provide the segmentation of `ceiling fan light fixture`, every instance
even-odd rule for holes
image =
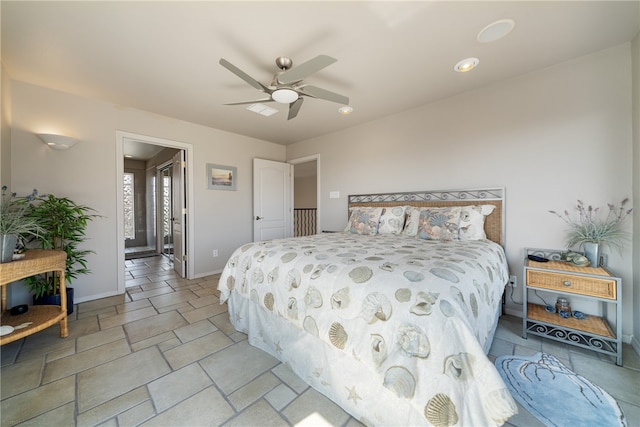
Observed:
[[[468,58],[463,60],[459,62],[454,66],[454,71],[462,73],[467,72],[473,69],[479,64],[479,58],[475,58],[471,57],[473,58]]]
[[[285,104],[289,104],[297,100],[299,96],[298,93],[293,90],[289,89],[276,89],[271,95],[272,99],[276,102]]]
[[[352,113],[353,112],[353,108],[351,106],[345,105],[346,106],[341,106],[338,110],[338,112],[342,115],[348,115]]]

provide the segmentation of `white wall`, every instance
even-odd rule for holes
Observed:
[[[563,248],[564,223],[547,211],[572,209],[578,199],[602,207],[632,196],[631,73],[630,43],[622,45],[490,86],[340,132],[291,145],[287,149],[287,158],[292,159],[317,154],[321,155],[322,223],[325,230],[341,230],[346,222],[346,195],[373,192],[474,188],[493,186],[506,186],[507,208],[506,250],[511,271],[522,284],[522,260],[524,247]],[[631,245],[621,258],[616,252],[609,255],[609,267],[623,278],[623,333],[628,341],[632,332],[633,293]],[[508,300],[507,310],[521,313],[521,307]],[[329,191],[340,191],[341,199],[329,199]],[[520,285],[514,299],[521,303]]]
[[[189,166],[194,170],[194,196],[195,254],[188,254],[195,267],[195,275],[200,276],[220,271],[233,250],[242,244],[252,240],[252,158],[257,157],[281,161],[285,161],[285,147],[271,143],[103,102],[14,81],[12,85],[11,170],[12,190],[25,195],[36,187],[40,192],[66,196],[79,203],[95,208],[104,217],[89,224],[87,248],[97,252],[88,258],[92,274],[74,279],[75,298],[80,301],[117,293],[117,244],[119,238],[116,227],[116,187],[122,180],[116,176],[116,163],[124,160],[116,158],[116,131],[119,130],[192,144],[195,164]],[[238,170],[238,188],[236,192],[207,190],[206,182],[206,163],[216,163],[236,166]],[[43,144],[35,134],[40,132],[58,132],[79,138],[81,142],[69,151],[53,151]],[[220,257],[214,259],[211,254],[213,248],[218,249]]]
[[[635,267],[633,273],[633,306],[637,308],[634,312],[633,324],[634,338],[632,342],[636,352],[640,353],[640,33],[638,33],[632,43],[632,75],[633,97],[633,139],[634,155],[633,182],[634,212],[635,210],[633,229],[634,229],[633,248],[633,264]]]
[[[11,146],[10,142],[11,134],[11,88],[10,79],[3,64],[0,64],[0,153],[0,186],[5,185],[11,188]]]

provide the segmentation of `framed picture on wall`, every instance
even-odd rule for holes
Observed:
[[[207,164],[207,175],[208,189],[234,191],[237,189],[237,169],[236,167],[213,164]]]

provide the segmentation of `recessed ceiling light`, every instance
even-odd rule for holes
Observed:
[[[479,59],[477,58],[468,58],[459,62],[454,66],[454,70],[462,73],[467,72],[471,70],[476,67],[479,63]]]
[[[349,106],[341,106],[338,110],[339,113],[343,115],[348,115],[352,113],[353,112],[353,108]]]
[[[260,114],[264,116],[270,116],[278,112],[278,110],[259,103],[255,103],[257,104],[251,104],[247,109],[256,113]]]
[[[481,43],[487,43],[495,41],[500,39],[506,36],[514,29],[515,25],[515,21],[512,19],[502,19],[492,23],[488,25],[479,32],[477,36],[477,40]]]

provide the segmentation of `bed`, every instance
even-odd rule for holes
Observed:
[[[289,365],[300,377],[366,425],[501,425],[517,411],[516,405],[491,361],[486,357],[501,311],[502,295],[509,276],[504,251],[504,188],[492,189],[351,195],[348,202],[348,223],[344,231],[301,237],[249,243],[237,249],[228,260],[219,282],[222,303],[228,303],[230,319],[236,329],[247,334],[249,342]]]

